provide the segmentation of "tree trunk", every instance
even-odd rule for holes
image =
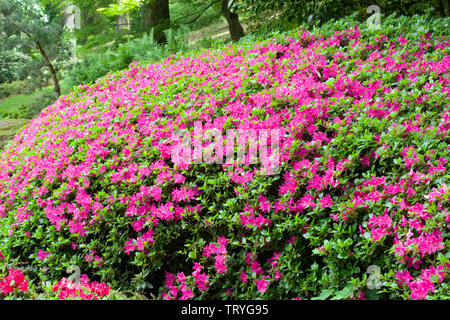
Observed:
[[[169,5],[169,0],[151,0],[150,2],[145,4],[143,8],[142,22],[143,24],[144,30],[152,31],[150,30],[153,29],[153,37],[156,42],[160,44],[165,44],[167,41],[164,31],[171,27]]]
[[[40,53],[42,56],[46,65],[48,68],[51,74],[52,79],[54,84],[54,90],[58,98],[61,94],[61,92],[59,83],[57,77],[56,71],[47,56],[42,46],[38,40],[36,43],[36,44]]]
[[[232,41],[239,41],[244,35],[244,31],[242,26],[239,20],[239,15],[230,11],[229,2],[229,0],[222,0],[222,4],[221,11],[224,16],[226,19],[229,26],[229,29]]]
[[[82,11],[82,15],[83,17],[82,22],[83,28],[90,25],[93,21],[93,16],[90,16],[89,14],[89,10],[88,10],[85,8],[83,8]],[[81,40],[81,44],[84,45],[86,44],[88,40],[88,36],[84,36]]]
[[[450,14],[450,6],[449,2],[450,2],[449,0],[443,0],[442,3],[443,1],[444,13],[444,17],[448,17]]]

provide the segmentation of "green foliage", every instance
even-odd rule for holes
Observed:
[[[28,103],[24,105],[25,109],[23,112],[18,118],[22,118],[31,119],[37,115],[45,108],[51,105],[57,98],[52,90],[46,89],[34,94],[34,99]]]
[[[50,86],[47,88],[31,93],[24,93],[13,96],[6,98],[0,102],[0,119],[30,119],[37,115],[41,110],[50,105],[56,100],[55,94]],[[22,85],[22,89],[24,89],[23,84]]]
[[[26,69],[29,57],[21,53],[16,49],[8,48],[3,41],[0,41],[0,84],[7,82],[11,82],[19,80],[23,80],[26,74]]]
[[[406,143],[416,145],[421,158],[414,171],[427,170],[423,154],[429,150],[432,163],[449,158],[448,141],[437,138],[443,109],[448,107],[448,97],[436,73],[418,72],[416,81],[394,78],[390,71],[377,65],[381,59],[366,60],[371,48],[384,57],[390,57],[389,36],[395,46],[400,35],[410,41],[403,47],[398,45],[392,58],[410,65],[415,61],[413,55],[427,32],[448,36],[448,19],[432,19],[430,14],[410,18],[389,16],[383,19],[381,30],[369,30],[364,22],[356,29],[354,16],[313,27],[310,34],[297,29],[287,33],[274,32],[266,42],[257,39],[266,35],[245,37],[239,44],[217,46],[209,52],[187,53],[194,58],[182,60],[186,69],[165,81],[164,85],[139,88],[139,106],[131,104],[127,90],[113,89],[116,84],[133,86],[149,78],[138,73],[144,68],[139,65],[98,80],[98,89],[81,86],[44,114],[35,125],[39,128],[27,127],[37,139],[17,152],[18,141],[1,155],[7,160],[24,161],[23,165],[10,168],[5,180],[30,165],[19,156],[40,157],[42,165],[53,151],[54,141],[65,143],[69,151],[59,175],[70,165],[93,159],[73,182],[74,189],[69,189],[66,180],[54,180],[49,168],[26,185],[10,207],[0,225],[0,249],[11,265],[19,258],[29,262],[25,269],[28,275],[43,283],[66,276],[67,266],[78,265],[96,277],[119,288],[159,297],[164,285],[164,271],[191,273],[194,260],[202,263],[206,272],[214,273],[213,263],[202,255],[205,245],[216,241],[220,235],[229,239],[227,273],[210,276],[210,290],[195,296],[200,299],[226,299],[226,288],[232,288],[236,299],[302,297],[308,299],[349,299],[357,297],[359,291],[366,291],[369,298],[408,298],[408,290],[400,290],[394,272],[406,267],[392,252],[392,235],[386,236],[375,242],[367,231],[361,232],[359,225],[366,229],[370,217],[379,216],[394,205],[389,201],[370,201],[354,206],[350,200],[361,191],[358,187],[374,177],[384,176],[389,183],[396,184],[409,173],[400,156]],[[400,105],[388,118],[370,117],[362,102],[358,106],[343,88],[341,97],[332,96],[322,110],[328,116],[310,123],[312,128],[321,128],[333,142],[317,147],[318,140],[305,144],[308,160],[318,164],[322,173],[329,160],[345,160],[341,169],[331,170],[340,187],[317,191],[305,188],[315,174],[307,170],[295,177],[300,185],[290,194],[279,196],[278,192],[285,179],[284,173],[294,174],[293,164],[303,159],[296,153],[298,144],[311,141],[311,137],[294,138],[290,160],[283,163],[279,174],[270,176],[256,175],[244,186],[233,181],[221,165],[198,164],[181,171],[186,179],[185,187],[198,186],[200,194],[192,203],[201,205],[205,210],[186,212],[178,222],[145,220],[145,227],[152,227],[155,237],[149,249],[124,254],[124,245],[136,234],[130,225],[138,217],[128,210],[131,200],[144,192],[142,186],[161,186],[162,198],[156,201],[158,207],[173,198],[174,180],[158,182],[163,172],[178,172],[179,168],[172,164],[152,167],[148,174],[128,175],[132,163],[147,168],[162,158],[159,143],[165,139],[166,124],[174,119],[183,125],[214,112],[214,120],[223,117],[229,127],[243,119],[224,116],[236,101],[264,96],[275,107],[285,108],[286,117],[280,125],[294,124],[303,130],[303,124],[294,122],[296,111],[305,113],[318,107],[315,100],[294,106],[282,97],[271,100],[281,86],[259,84],[261,63],[251,64],[262,53],[241,54],[255,48],[281,48],[294,38],[299,55],[305,52],[310,39],[326,37],[348,28],[361,33],[360,41],[347,42],[344,36],[333,45],[318,48],[326,66],[337,66],[366,88],[380,82],[375,96]],[[74,204],[78,187],[87,189],[97,201],[111,204],[98,210],[98,221],[91,224],[85,237],[69,230],[65,223],[58,228],[47,219],[47,212],[36,203],[38,192],[46,200],[48,212],[55,212],[59,200]],[[243,205],[251,203],[257,208],[259,195],[264,195],[272,203],[314,194],[321,200],[325,192],[332,196],[334,204],[328,207],[308,204],[302,213],[285,209],[270,212],[271,226],[245,228],[240,221]],[[153,45],[151,35],[121,45],[97,66],[99,70],[84,75],[93,82],[105,63],[111,71],[136,59],[150,61],[177,49]],[[253,281],[242,282],[238,276],[243,268],[254,281],[257,276],[244,262],[246,253],[254,254],[264,269],[273,271],[268,260],[275,252],[279,252],[277,269],[283,276],[273,281],[268,291],[260,295]],[[431,175],[429,183],[411,183],[417,194],[409,197],[410,204],[425,202],[423,197],[449,179],[446,173]],[[248,67],[237,93],[232,85],[211,86],[224,74],[239,71],[242,66]],[[383,290],[367,291],[367,268],[371,265],[381,266]],[[425,228],[432,229],[445,223],[445,217],[433,203],[426,209],[434,216],[423,223]],[[423,61],[440,61],[450,50],[440,42],[440,49],[424,51]],[[448,252],[425,256],[424,265],[449,263]],[[213,76],[191,72],[189,66],[192,61],[203,63],[216,72]],[[420,121],[425,130],[407,135],[399,127],[409,121]],[[274,62],[277,52],[268,50],[264,64],[291,67],[290,61]],[[17,227],[17,211],[23,203],[32,213]],[[372,151],[380,155],[364,168],[359,159]],[[164,61],[165,68],[176,67],[182,55],[175,55]],[[450,293],[444,283],[433,296],[448,298]],[[269,115],[252,109],[252,118],[271,120]],[[337,87],[337,78],[330,77],[322,81],[329,88]],[[101,265],[85,256],[94,252],[101,254]],[[212,109],[208,101],[199,97],[214,97],[219,107]],[[305,55],[308,66],[299,64],[293,72],[302,72],[312,65]],[[328,94],[317,87],[308,92],[317,97]],[[37,259],[40,248],[51,252],[48,258]],[[220,65],[216,62],[235,58],[240,60],[234,64]],[[350,213],[348,220],[332,219],[332,214],[339,218],[345,211]],[[392,212],[393,219],[400,220],[404,213],[400,210]],[[4,190],[14,189],[16,180],[7,182]],[[323,71],[313,69],[312,76],[322,77]],[[100,142],[109,153],[101,158]],[[427,101],[415,102],[426,91]],[[77,132],[66,121],[78,122]],[[442,236],[448,247],[448,230]],[[411,268],[414,278],[419,277],[419,271]],[[157,125],[157,138],[150,129]],[[121,92],[116,97],[107,96],[111,92]],[[442,200],[442,206],[448,207],[448,198]],[[377,191],[363,186],[364,192]],[[102,122],[102,116],[111,118]],[[412,54],[402,56],[406,50]],[[407,198],[403,191],[398,195]]]
[[[198,30],[205,27],[209,26],[215,23],[219,22],[222,15],[220,11],[220,2],[215,5],[208,7],[211,2],[203,0],[186,0],[184,1],[176,1],[172,2],[170,8],[172,20],[172,27],[184,26],[188,27],[192,31]]]
[[[134,10],[138,8],[142,5],[144,1],[142,0],[119,0],[116,2],[111,4],[107,7],[103,8],[99,8],[96,10],[108,16],[116,16],[124,14]]]
[[[369,18],[375,12],[367,13],[368,6],[376,5],[380,8],[381,14],[388,16],[394,13],[401,15],[408,15],[421,14],[428,10],[432,9],[434,15],[449,16],[450,14],[448,4],[446,8],[444,2],[439,0],[426,1],[420,0],[365,0],[361,1],[351,0],[327,0],[323,1],[305,0],[276,0],[272,1],[250,0],[242,0],[246,4],[244,11],[250,16],[251,27],[253,31],[261,29],[267,31],[276,29],[281,30],[288,30],[301,24],[307,23],[311,25],[319,25],[333,19],[338,19],[356,13],[355,18],[361,22]]]
[[[24,82],[22,81],[13,81],[15,82],[7,83],[1,83],[0,86],[0,99],[2,99],[12,95],[18,94],[23,92],[24,88]]]
[[[34,0],[9,1],[7,0],[0,0],[0,28],[4,36],[2,39],[2,48],[11,51],[17,50],[24,56],[29,57],[26,64],[22,65],[22,70],[26,71],[26,75],[35,79],[37,81],[27,81],[32,90],[36,89],[37,82],[41,88],[43,83],[48,82],[50,78],[49,70],[55,70],[55,74],[68,59],[70,55],[69,44],[66,40],[64,30],[60,24],[59,17],[60,19],[59,11],[53,6],[42,7],[40,3]],[[53,69],[48,65],[52,65]]]
[[[123,38],[124,32],[117,30],[115,18],[110,18],[97,12],[98,7],[106,6],[113,2],[110,0],[99,0],[93,1],[71,0],[69,1],[58,1],[60,12],[64,12],[68,5],[76,5],[80,10],[80,29],[74,29],[71,35],[76,42],[77,46],[77,53],[79,56],[83,56],[93,50],[99,50],[99,48],[108,44],[109,43],[114,42]]]
[[[130,40],[124,43],[120,43],[117,47],[113,47],[108,49],[104,52],[88,54],[82,61],[74,64],[66,76],[64,87],[72,87],[81,84],[94,82],[106,74],[124,69],[131,63],[135,61],[146,63],[160,60],[172,54],[188,49],[187,45],[186,32],[183,28],[175,31],[170,29],[165,31],[168,42],[166,45],[162,46],[155,42],[152,35],[144,34],[142,37]]]

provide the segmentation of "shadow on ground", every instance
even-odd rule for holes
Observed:
[[[0,119],[0,150],[4,148],[4,146],[8,143],[13,139],[17,132],[21,128],[31,120],[29,119]]]

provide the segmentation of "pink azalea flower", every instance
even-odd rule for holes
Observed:
[[[266,278],[271,278],[268,276],[263,276],[263,279],[255,279],[254,281],[257,286],[257,290],[262,294],[266,292],[267,288],[270,283],[270,280],[266,280]]]
[[[240,277],[242,283],[246,283],[248,278],[248,277],[244,271],[245,270],[241,270]]]
[[[48,252],[44,252],[44,251],[40,249],[37,255],[38,259],[42,260],[47,258],[48,257],[50,253]]]
[[[333,202],[331,197],[329,194],[327,195],[321,199],[319,201],[321,208],[324,208],[329,207],[333,205]]]

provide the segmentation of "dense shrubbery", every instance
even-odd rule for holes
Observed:
[[[30,58],[20,53],[15,50],[8,50],[2,40],[0,44],[0,84],[23,80],[25,76],[25,68]]]
[[[132,64],[128,70],[106,77],[91,85],[84,85],[44,110],[39,117],[26,126],[0,155],[0,249],[5,259],[4,271],[19,268],[36,284],[36,291],[46,291],[45,282],[55,283],[66,276],[67,267],[76,265],[93,280],[105,282],[116,290],[137,292],[156,298],[310,299],[315,298],[449,299],[449,262],[449,145],[450,113],[448,20],[417,18],[384,19],[381,31],[371,31],[349,19],[331,23],[311,32],[298,30],[263,41],[248,39],[239,44],[182,56],[171,56],[161,62],[147,66]],[[231,129],[280,129],[280,173],[264,176],[260,165],[206,164],[177,165],[172,162],[173,132],[178,129],[193,130],[194,121],[201,121],[204,128]],[[371,290],[367,283],[369,266],[380,267],[380,290]]]
[[[1,83],[0,86],[0,99],[5,98],[12,95],[21,93],[25,90],[23,81],[13,81],[15,82],[7,83]]]
[[[186,36],[184,28],[176,31],[168,30],[166,31],[168,43],[162,47],[153,40],[153,36],[145,34],[141,37],[120,44],[116,47],[112,47],[103,52],[96,52],[86,55],[81,62],[75,63],[67,74],[65,82],[65,87],[70,87],[93,82],[111,72],[122,70],[128,67],[131,62],[136,61],[152,62],[160,60],[172,54],[186,49],[187,43],[185,38]]]
[[[111,299],[120,299],[123,297],[118,293],[112,292],[110,287],[103,283],[94,282],[90,282],[86,275],[83,275],[79,282],[76,283],[65,278],[53,284],[49,283],[39,286],[39,294],[33,284],[29,287],[28,281],[22,271],[17,269],[9,269],[6,276],[0,279],[0,298],[5,296],[9,299],[21,299],[70,300],[88,300]],[[0,254],[0,261],[3,259]]]
[[[284,30],[289,29],[301,23],[308,23],[320,25],[334,19],[335,20],[349,15],[353,13],[358,21],[363,21],[369,18],[375,11],[367,12],[368,8],[373,5],[377,6],[383,16],[388,16],[393,14],[411,16],[415,14],[421,14],[428,12],[436,16],[444,17],[448,17],[450,13],[450,8],[443,1],[437,0],[402,0],[398,1],[386,0],[328,0],[324,1],[306,0],[274,0],[270,1],[252,0],[243,0],[247,5],[244,10],[249,17],[250,28],[254,31],[263,29],[273,30],[274,28]]]
[[[18,119],[23,118],[27,119],[28,117],[26,116],[30,113],[25,105],[21,105],[17,110],[11,111],[0,111],[0,119]],[[45,108],[45,106],[42,107]]]

